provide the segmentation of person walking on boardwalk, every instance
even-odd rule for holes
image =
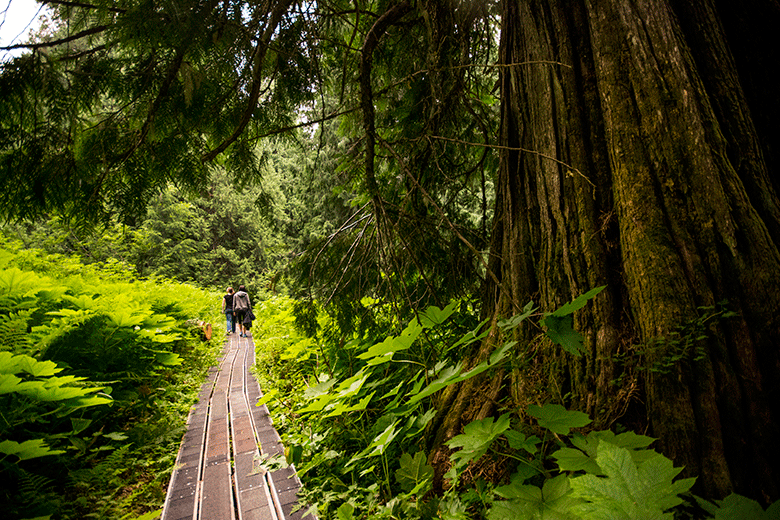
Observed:
[[[227,287],[226,293],[223,297],[222,302],[222,311],[226,316],[226,322],[227,334],[235,333],[236,329],[236,325],[232,315],[234,315],[233,306],[234,291],[232,287]]]
[[[246,315],[251,309],[251,301],[244,285],[240,285],[238,291],[233,296],[233,300],[234,320],[237,324],[240,331],[240,337],[247,337],[247,330],[244,324],[244,319]]]

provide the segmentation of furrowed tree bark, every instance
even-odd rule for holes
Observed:
[[[501,273],[501,283],[518,301],[536,300],[546,312],[600,284],[609,287],[575,317],[575,326],[586,338],[587,355],[576,359],[532,338],[533,330],[522,333],[536,360],[505,379],[504,391],[521,410],[528,403],[548,399],[588,412],[602,428],[620,419],[658,438],[657,448],[698,478],[697,492],[714,498],[736,491],[766,503],[778,499],[780,472],[768,462],[780,458],[778,446],[780,309],[777,176],[764,157],[778,148],[777,132],[753,123],[753,113],[777,110],[777,101],[756,89],[745,95],[745,55],[734,55],[731,44],[745,34],[725,31],[723,3],[707,0],[693,4],[668,0],[602,1],[504,1],[501,62],[511,64],[545,61],[571,65],[530,64],[507,67],[502,74],[502,145],[540,152],[502,151],[491,257],[493,271]],[[693,334],[683,327],[701,315],[702,309],[724,301],[739,317],[713,321],[703,338],[691,336],[689,351],[665,373],[654,369],[672,358],[675,346],[664,339]],[[451,434],[482,413],[477,406],[451,408],[442,428]],[[494,315],[507,315],[511,303],[488,279],[485,301]],[[478,401],[473,385],[462,387],[454,402]]]

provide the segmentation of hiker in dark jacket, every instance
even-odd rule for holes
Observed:
[[[247,330],[244,324],[244,319],[246,315],[251,309],[251,301],[244,285],[240,285],[238,291],[233,296],[233,300],[234,322],[237,323],[240,333],[240,337],[247,337]]]
[[[227,334],[235,333],[236,329],[236,325],[233,319],[233,301],[234,291],[232,287],[228,287],[226,290],[226,294],[223,296],[222,303],[222,311],[226,316],[226,322]]]

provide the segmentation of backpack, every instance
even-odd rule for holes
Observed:
[[[242,292],[234,294],[233,307],[234,311],[245,311],[249,309],[249,301],[247,293]]]

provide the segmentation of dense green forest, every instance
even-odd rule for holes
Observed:
[[[780,7],[775,0],[727,1],[394,0],[303,2],[50,0],[51,20],[0,69],[0,208],[3,221],[2,350],[3,423],[0,427],[0,477],[20,518],[153,515],[170,466],[186,400],[166,407],[165,396],[193,388],[220,341],[202,342],[192,320],[218,323],[219,290],[243,282],[261,302],[257,370],[288,447],[287,459],[267,464],[295,464],[321,518],[776,518],[780,488],[780,343],[779,101],[768,73],[778,60]],[[35,399],[27,388],[70,376],[61,407]],[[109,354],[117,333],[135,346],[127,359]],[[86,349],[106,364],[79,366]],[[33,470],[45,457],[59,460],[43,472]],[[123,505],[104,497],[125,488]],[[69,484],[57,490],[50,484],[65,475]]]

